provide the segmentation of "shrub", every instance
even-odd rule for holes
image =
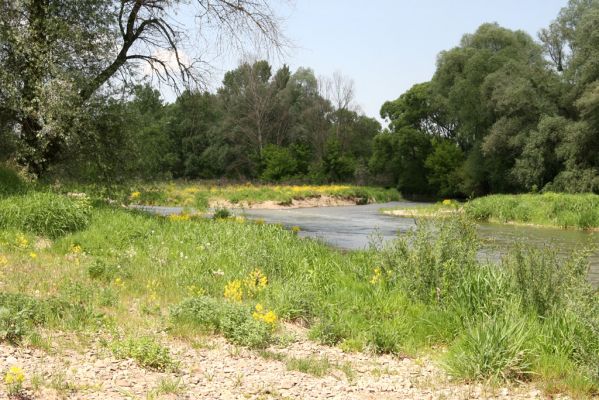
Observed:
[[[84,229],[90,221],[90,207],[85,199],[71,199],[65,196],[43,192],[37,192],[29,195],[12,197],[0,200],[0,228],[15,228],[45,237],[56,238],[72,232]]]
[[[122,341],[117,341],[112,344],[111,348],[115,357],[122,359],[133,359],[142,367],[158,371],[174,371],[178,370],[178,363],[171,356],[169,350],[158,343],[154,339],[147,337],[131,338]]]
[[[252,348],[264,348],[273,341],[273,325],[254,318],[251,309],[245,305],[226,302],[203,296],[185,300],[171,310],[171,322],[198,327],[205,331],[209,331],[222,334],[233,343]]]
[[[18,174],[18,173],[11,169],[4,166],[0,165],[0,197],[9,196],[20,194],[26,192],[27,188],[26,184]]]
[[[214,212],[213,217],[215,219],[226,219],[230,217],[231,217],[231,213],[228,209],[224,208],[219,208],[221,209],[218,209]]]
[[[25,295],[8,293],[0,293],[0,341],[6,341],[15,344],[21,341],[23,337],[30,333],[33,326],[45,322],[45,317],[43,305],[37,300]]]

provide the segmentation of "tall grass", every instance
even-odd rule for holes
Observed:
[[[85,199],[70,199],[66,197],[48,192],[35,192],[26,196],[13,196],[0,200],[0,229],[14,228],[33,233],[37,235],[54,238],[85,228],[89,222],[90,216],[90,208]]]
[[[545,194],[499,195],[493,195],[475,199],[465,204],[464,209],[467,215],[478,221],[514,222],[582,229],[599,228],[599,195],[587,194],[543,193]]]

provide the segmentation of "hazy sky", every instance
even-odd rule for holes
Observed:
[[[281,14],[285,18],[284,29],[287,36],[295,45],[282,60],[270,60],[277,68],[283,61],[291,66],[292,71],[301,66],[313,68],[317,76],[326,75],[339,71],[355,81],[357,103],[368,116],[378,116],[380,107],[385,101],[395,99],[414,84],[429,80],[434,72],[436,58],[439,52],[457,46],[463,34],[473,32],[481,23],[494,22],[511,29],[521,29],[536,37],[539,30],[549,24],[568,0],[369,0],[294,0],[293,6],[282,9]],[[222,71],[234,68],[239,56],[233,56],[228,60],[218,60],[215,66]],[[217,87],[222,76],[216,73],[213,86]]]

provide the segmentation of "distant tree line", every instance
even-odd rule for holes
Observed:
[[[235,180],[260,179],[267,181],[301,181],[322,182],[366,180],[373,139],[382,129],[379,122],[353,109],[352,82],[337,73],[334,78],[318,80],[311,69],[300,68],[293,73],[286,65],[274,72],[267,61],[246,62],[225,74],[222,86],[215,92],[185,91],[171,104],[164,103],[158,91],[149,85],[140,85],[133,88],[131,97],[123,99],[109,99],[96,105],[86,130],[79,133],[62,160],[49,169],[50,174],[81,180],[158,179],[172,178],[199,179],[227,178]],[[346,98],[336,102],[334,93],[346,93]]]
[[[372,171],[383,175],[403,192],[435,194],[441,196],[474,196],[490,193],[550,190],[573,192],[599,192],[599,0],[571,0],[551,25],[539,33],[539,43],[524,32],[508,30],[495,24],[484,24],[473,34],[465,35],[458,47],[442,52],[438,57],[436,73],[430,82],[416,85],[396,100],[384,103],[380,115],[389,122],[389,129],[376,137],[370,166]]]

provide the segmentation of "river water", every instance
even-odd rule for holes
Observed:
[[[374,204],[361,206],[304,208],[298,209],[268,210],[254,209],[236,211],[236,214],[245,216],[252,219],[261,219],[269,223],[280,223],[287,227],[296,226],[301,228],[300,236],[315,238],[337,247],[350,250],[362,249],[368,246],[373,235],[384,240],[390,240],[416,227],[414,219],[381,214],[380,209],[405,206],[412,207],[424,204],[411,202],[394,202],[385,204]],[[484,246],[480,257],[496,260],[516,243],[524,243],[541,247],[546,246],[557,248],[559,253],[564,254],[583,247],[599,245],[599,233],[589,233],[581,231],[498,224],[478,224],[478,232]],[[591,268],[588,279],[595,285],[599,285],[599,252],[596,248],[590,258]]]

